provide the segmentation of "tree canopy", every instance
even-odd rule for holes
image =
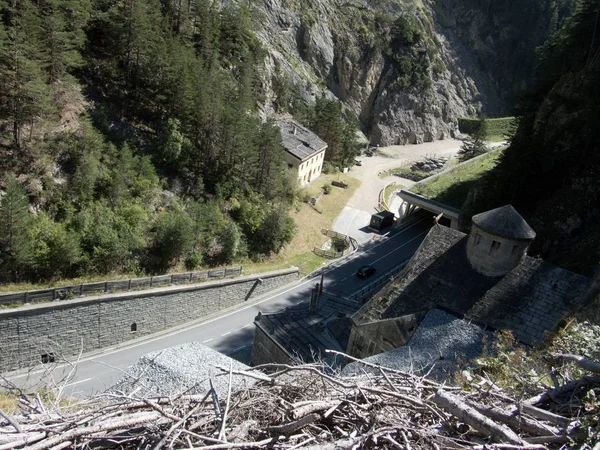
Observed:
[[[178,265],[227,264],[245,257],[261,257],[280,250],[292,238],[293,224],[287,212],[295,194],[294,178],[288,175],[279,131],[273,123],[261,123],[254,108],[260,91],[258,73],[264,53],[252,29],[250,11],[244,7],[221,5],[209,0],[0,0],[0,245],[0,280],[12,281],[44,279],[93,273],[133,272],[162,272]]]

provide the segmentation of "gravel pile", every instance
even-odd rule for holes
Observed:
[[[176,395],[184,392],[188,394],[203,394],[210,389],[209,378],[212,376],[214,386],[220,398],[227,395],[229,375],[216,368],[217,365],[229,369],[231,361],[234,370],[246,370],[247,366],[222,354],[196,342],[192,342],[143,355],[128,371],[128,373],[119,383],[116,390],[127,393],[135,390],[135,397],[164,396]],[[232,379],[232,392],[253,385],[250,379],[234,375]]]
[[[441,380],[445,379],[455,371],[457,361],[464,363],[477,357],[482,353],[483,339],[486,334],[490,340],[494,335],[473,324],[438,309],[434,309],[428,312],[407,345],[391,351],[365,358],[367,362],[378,364],[389,368],[412,372],[419,375],[427,374],[431,369],[430,376]],[[346,366],[342,371],[342,375],[347,376],[364,373],[364,371],[376,373],[376,370],[366,367],[360,363],[353,363]]]

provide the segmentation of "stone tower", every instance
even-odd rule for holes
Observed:
[[[526,254],[528,247],[537,234],[515,209],[510,204],[502,207],[478,214],[472,217],[472,226],[467,245],[467,257],[473,269],[487,276],[503,276],[518,265]]]

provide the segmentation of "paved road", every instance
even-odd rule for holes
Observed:
[[[55,367],[51,373],[31,372],[30,374],[11,377],[11,381],[20,386],[25,386],[38,382],[42,375],[53,380],[64,380],[68,375],[68,384],[63,392],[68,395],[80,395],[96,393],[113,385],[131,365],[144,354],[188,342],[199,342],[248,364],[254,333],[253,320],[259,311],[273,312],[308,300],[310,290],[320,279],[320,272],[303,279],[283,291],[265,297],[261,302],[200,324],[123,348],[108,351],[98,355],[81,359],[71,374],[72,366]],[[432,217],[424,213],[385,235],[375,235],[375,239],[363,244],[355,254],[345,260],[339,261],[325,268],[325,287],[340,290],[347,294],[351,294],[361,289],[370,280],[361,280],[354,276],[359,267],[365,264],[373,264],[381,274],[397,265],[412,255],[422,241],[433,222]]]
[[[460,148],[461,142],[453,139],[442,140],[438,141],[414,145],[380,147],[380,153],[370,157],[361,157],[362,166],[353,166],[349,175],[360,180],[361,184],[333,224],[333,230],[353,237],[361,244],[372,239],[373,235],[371,230],[365,227],[369,224],[370,217],[375,211],[378,201],[379,194],[386,184],[393,181],[405,187],[413,186],[413,181],[391,176],[380,178],[378,173],[401,166],[420,159],[425,156],[451,156]],[[399,202],[389,206],[392,211],[397,213],[400,206]]]

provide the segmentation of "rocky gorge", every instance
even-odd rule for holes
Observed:
[[[261,108],[264,118],[280,111],[293,111],[297,103],[310,104],[323,94],[340,100],[349,115],[358,119],[360,127],[372,144],[384,145],[421,143],[455,136],[458,132],[458,117],[485,115],[491,117],[512,114],[518,94],[530,83],[536,59],[535,49],[544,43],[573,5],[573,0],[512,2],[508,1],[438,0],[409,1],[397,0],[260,0],[253,3],[258,36],[266,50],[265,67],[262,83],[263,97]]]

